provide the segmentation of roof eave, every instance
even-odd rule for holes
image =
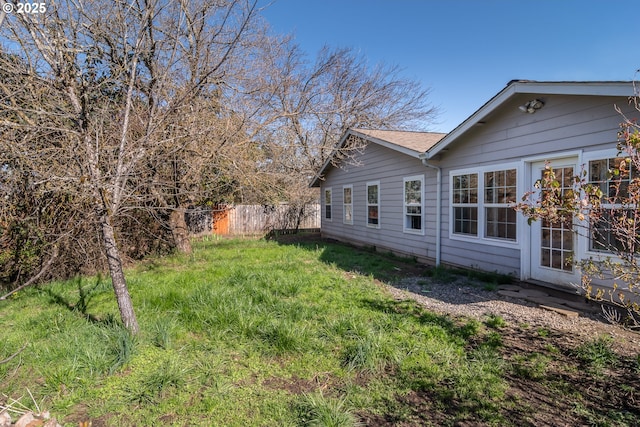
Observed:
[[[320,182],[325,171],[331,164],[336,152],[344,146],[349,136],[353,135],[363,139],[393,150],[414,158],[419,159],[422,152],[397,145],[389,142],[357,131],[358,130],[349,129],[344,135],[334,149],[332,153],[314,177],[309,185],[312,188],[320,186]]]
[[[510,98],[517,94],[562,95],[621,96],[633,96],[635,89],[632,82],[544,82],[515,80],[508,83],[506,87],[487,102],[426,152],[430,158],[436,155],[463,134],[480,122]]]
[[[332,160],[336,153],[345,143],[348,137],[351,133],[351,130],[348,130],[343,136],[330,155],[316,174],[309,185],[310,188],[319,187],[326,168],[330,166]]]
[[[406,155],[411,157],[418,158],[421,153],[421,151],[408,148],[397,145],[385,140],[367,135],[354,130],[351,133],[368,141]]]

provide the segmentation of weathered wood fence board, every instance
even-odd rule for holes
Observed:
[[[251,205],[217,206],[213,209],[201,207],[189,210],[186,218],[191,234],[207,234],[211,233],[225,235],[246,235],[265,234],[275,230],[320,229],[320,204],[308,204],[303,207],[285,204],[273,206]]]

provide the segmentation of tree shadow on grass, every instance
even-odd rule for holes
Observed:
[[[342,270],[372,277],[377,280],[389,283],[395,282],[402,278],[423,275],[429,267],[419,263],[414,259],[395,255],[389,252],[378,252],[375,247],[356,246],[330,239],[322,238],[319,233],[303,232],[296,234],[274,235],[267,236],[268,239],[276,242],[281,245],[296,246],[303,249],[320,252],[319,260],[327,264],[332,265]]]
[[[485,282],[495,277],[502,281],[507,280],[508,276],[500,277],[492,273],[472,272],[476,275],[485,274],[486,277],[472,278],[463,270],[438,269],[434,267],[419,263],[414,259],[376,251],[376,248],[355,246],[330,239],[321,238],[320,233],[300,233],[291,235],[271,236],[270,239],[282,245],[294,245],[303,249],[320,252],[319,260],[342,270],[371,277],[390,286],[431,297],[427,284],[439,282],[443,285],[460,288],[460,293],[450,292],[451,297],[439,295],[435,298],[451,304],[466,304],[501,299],[496,293],[497,285]],[[441,276],[434,279],[435,274]]]
[[[104,318],[100,318],[88,312],[88,308],[91,301],[97,294],[97,290],[103,283],[102,275],[98,275],[93,283],[87,286],[82,286],[82,278],[79,277],[73,280],[78,291],[78,298],[75,302],[70,298],[66,298],[60,293],[56,293],[49,287],[43,287],[42,290],[50,299],[50,303],[58,305],[72,312],[80,315],[89,322],[106,326],[112,326],[117,322],[114,316],[109,315]]]
[[[400,257],[392,254],[379,252],[373,247],[362,247],[320,237],[320,233],[303,233],[283,235],[275,235],[268,237],[282,245],[294,245],[301,248],[320,252],[319,259],[346,272],[366,275],[397,289],[452,305],[480,304],[491,301],[503,301],[528,307],[539,307],[540,303],[529,301],[526,293],[522,293],[523,297],[506,297],[498,293],[500,287],[508,284],[515,285],[519,288],[546,293],[555,298],[555,304],[559,305],[561,300],[578,304],[583,309],[573,305],[559,306],[564,309],[578,311],[581,315],[605,324],[606,320],[600,314],[599,305],[590,303],[582,296],[521,282],[508,275],[482,271],[428,266],[420,263],[413,259]]]
[[[389,314],[394,314],[412,317],[419,323],[426,326],[435,326],[440,328],[449,334],[466,340],[471,336],[477,333],[478,324],[473,322],[463,322],[455,321],[451,316],[430,312],[414,300],[410,299],[402,300],[385,300],[369,298],[363,298],[361,301],[363,307]]]
[[[499,352],[508,363],[503,378],[510,384],[504,399],[509,402],[497,410],[503,415],[504,425],[553,425],[560,419],[571,425],[638,425],[638,404],[633,394],[638,380],[638,355],[624,359],[629,369],[610,368],[607,375],[599,377],[583,373],[584,367],[573,359],[571,350],[582,340],[581,335],[538,327],[530,327],[514,323],[501,327],[494,327],[486,321],[482,322],[431,312],[409,296],[404,296],[397,300],[364,295],[359,302],[362,306],[375,311],[415,318],[419,323],[439,329],[449,336],[462,339],[468,351],[482,350],[488,348]],[[442,276],[430,277],[425,273],[432,268],[393,257],[391,264],[362,262],[354,253],[373,258],[387,256],[365,248],[360,248],[320,238],[319,234],[311,235],[302,234],[273,239],[283,245],[292,245],[318,252],[320,260],[348,272],[356,272],[368,275],[398,289],[450,304],[468,304],[492,300],[501,300],[530,307],[536,305],[514,298],[505,298],[492,289],[485,289],[480,281],[473,287],[466,276],[457,274],[449,276],[450,271],[440,272]],[[454,424],[459,414],[459,402],[443,399],[433,391],[416,388],[388,406],[389,410],[363,416],[368,425],[392,426],[398,424],[397,412],[402,420],[409,416],[416,420],[425,420],[424,424]],[[471,417],[458,425],[489,425],[481,420]],[[534,375],[538,365],[545,369],[540,379]],[[559,393],[563,395],[563,399],[558,400]],[[591,318],[603,322],[603,318]]]

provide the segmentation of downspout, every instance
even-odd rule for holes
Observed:
[[[441,265],[441,239],[442,227],[441,221],[442,199],[442,171],[440,167],[428,163],[430,156],[428,152],[418,155],[423,165],[436,170],[437,176],[436,183],[437,187],[436,196],[436,266]]]

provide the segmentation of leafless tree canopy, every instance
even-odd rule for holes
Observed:
[[[191,251],[183,213],[190,206],[242,199],[265,203],[287,200],[305,203],[312,196],[306,188],[307,181],[330,154],[348,127],[391,128],[422,127],[435,116],[427,101],[428,92],[415,82],[402,79],[397,67],[369,66],[364,58],[347,49],[324,49],[315,62],[309,62],[289,37],[273,35],[261,17],[257,0],[135,0],[106,2],[98,0],[59,0],[46,3],[46,13],[7,15],[0,29],[0,197],[0,262],[7,272],[0,281],[19,285],[37,273],[44,277],[68,275],[108,267],[125,325],[135,332],[137,327],[122,268],[123,260],[174,247]]]

